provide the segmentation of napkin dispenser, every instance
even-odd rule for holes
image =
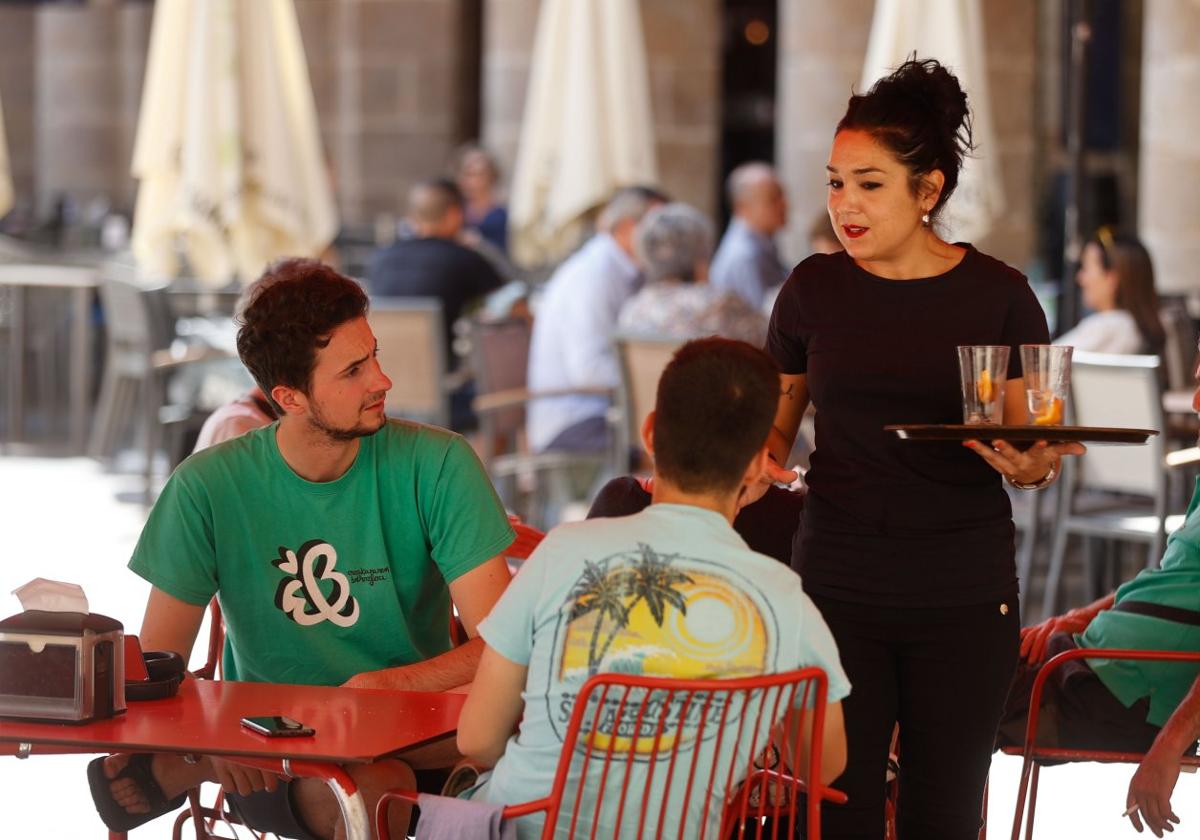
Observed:
[[[0,716],[33,720],[79,723],[108,718],[126,710],[123,625],[114,619],[93,613],[27,610],[0,621]]]

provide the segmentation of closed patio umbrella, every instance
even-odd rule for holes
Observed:
[[[967,94],[973,120],[973,132],[978,151],[964,162],[956,191],[943,211],[942,222],[950,239],[973,242],[987,234],[1004,209],[1004,197],[994,133],[986,71],[986,53],[982,23],[982,9],[979,0],[877,0],[860,84],[863,91],[916,52],[917,58],[935,58],[955,73]]]
[[[133,174],[140,182],[132,235],[133,252],[141,269],[156,275],[175,276],[182,251],[196,276],[207,285],[222,286],[236,276],[246,283],[255,278],[269,261],[285,256],[317,256],[329,245],[337,231],[337,218],[317,126],[316,111],[292,0],[161,0],[156,6],[133,161]]]
[[[544,264],[564,257],[580,241],[585,213],[606,201],[616,188],[637,183],[654,183],[658,176],[646,62],[639,7],[637,0],[542,0],[538,23],[526,104],[510,197],[510,237],[515,258],[524,264]]]
[[[0,107],[0,217],[2,217],[12,208],[14,196],[4,128],[3,111]]]

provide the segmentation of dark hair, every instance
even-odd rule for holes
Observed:
[[[332,331],[341,324],[366,315],[369,299],[359,284],[317,260],[292,258],[273,263],[246,291],[238,318],[237,348],[240,358],[276,410],[281,410],[271,395],[271,389],[277,385],[295,388],[307,395],[318,349],[328,345]]]
[[[967,97],[956,77],[935,59],[918,60],[914,57],[900,65],[892,74],[877,81],[866,94],[852,95],[836,131],[859,130],[868,133],[909,169],[911,190],[917,195],[922,177],[935,170],[940,170],[944,176],[944,184],[937,202],[931,211],[931,216],[936,215],[956,188],[963,157],[974,148]]]
[[[1159,298],[1156,291],[1153,265],[1149,252],[1135,236],[1115,232],[1107,226],[1099,229],[1089,242],[1099,247],[1103,269],[1115,272],[1117,279],[1115,308],[1128,311],[1134,319],[1143,341],[1143,351],[1155,354],[1161,353],[1165,342],[1165,331],[1161,319]]]
[[[737,488],[752,458],[765,443],[775,416],[780,394],[779,368],[765,352],[743,342],[713,337],[691,341],[680,347],[664,370],[658,383],[654,424],[654,459],[657,473],[685,492],[731,491]]]

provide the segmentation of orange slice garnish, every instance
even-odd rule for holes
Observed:
[[[983,370],[980,375],[976,385],[977,394],[979,401],[985,405],[991,403],[995,395],[995,386],[989,370]]]
[[[1063,403],[1062,399],[1055,397],[1051,401],[1046,410],[1034,418],[1034,425],[1058,425],[1062,423],[1063,419]]]

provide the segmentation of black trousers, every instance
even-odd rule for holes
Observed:
[[[869,606],[813,597],[838,643],[840,658],[853,687],[843,703],[848,747],[848,766],[834,786],[849,795],[848,805],[823,807],[823,836],[829,840],[879,840],[883,836],[886,767],[894,724],[900,727],[900,787],[897,819],[899,840],[976,840],[981,821],[982,797],[990,765],[996,729],[1017,662],[1019,647],[1019,609],[1015,587],[1010,597],[985,604],[944,608],[902,608]]]
[[[1099,749],[1130,752],[1147,752],[1160,730],[1148,722],[1149,698],[1142,698],[1128,708],[1113,695],[1085,661],[1077,660],[1059,667],[1046,679],[1039,718],[1037,742],[1041,746],[1074,749]],[[1023,746],[1033,684],[1042,666],[1031,666],[1022,662],[1017,671],[1004,711],[997,739],[997,746]],[[1048,642],[1046,659],[1077,647],[1072,636],[1066,633],[1055,633]]]

